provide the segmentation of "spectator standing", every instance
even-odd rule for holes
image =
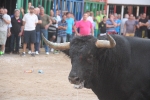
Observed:
[[[31,6],[30,9],[30,13],[25,14],[23,18],[24,32],[24,38],[23,51],[22,56],[25,56],[26,52],[25,54],[26,51],[27,43],[30,43],[31,47],[31,56],[35,56],[34,49],[34,44],[36,41],[36,30],[35,32],[36,25],[38,22],[37,14],[36,16],[34,13],[34,6]]]
[[[56,13],[57,22],[61,21],[60,12],[61,11],[57,10]],[[58,26],[58,25],[57,24],[57,26]]]
[[[31,1],[30,3],[29,1],[28,6],[27,13],[30,13],[30,8],[32,5]]]
[[[95,18],[96,25],[95,28],[94,35],[97,39],[98,34],[100,33],[99,28],[99,23],[101,22],[101,18],[98,10],[96,14],[97,16]]]
[[[7,47],[9,48],[4,50],[5,52],[3,53],[8,52],[9,52],[10,43],[11,37],[11,30],[12,24],[10,23],[7,28],[7,38],[6,42],[5,47]],[[11,17],[6,13],[8,12],[6,8],[4,10],[4,14],[8,16],[7,17],[11,19]]]
[[[19,48],[20,38],[23,32],[23,22],[21,18],[20,17],[20,10],[19,9],[15,9],[14,12],[14,17],[11,18],[11,25],[12,23],[11,34],[12,32],[11,37],[10,50],[10,54],[14,53],[19,54]],[[14,48],[14,44],[15,46],[15,51]]]
[[[149,37],[147,35],[148,19],[146,17],[146,13],[144,13],[143,12],[142,17],[139,21],[140,30],[139,28],[140,33],[140,37],[145,38]]]
[[[0,8],[0,15],[1,13],[0,20],[0,44],[1,46],[0,55],[3,55],[5,50],[5,46],[8,33],[7,32],[8,26],[11,22],[11,19],[9,15],[8,17],[8,15],[4,13],[4,9],[2,8]]]
[[[134,37],[135,33],[135,29],[136,25],[135,27],[135,21],[133,17],[134,17],[132,13],[129,18],[125,23],[124,27],[126,31],[125,31],[124,35],[127,36]]]
[[[74,29],[77,36],[82,36],[93,35],[94,37],[94,32],[92,24],[87,18],[88,18],[88,14],[86,13],[84,13],[83,18],[83,20],[81,20],[75,24],[75,25]],[[77,28],[80,28],[80,30],[78,34]]]
[[[120,20],[118,15],[116,13],[115,16],[115,21],[117,25],[115,29],[116,29],[117,34],[121,35],[120,34],[120,32],[121,20]]]
[[[53,42],[56,42],[57,38],[56,40],[57,36],[57,27],[58,29],[57,17],[54,16],[54,11],[52,10],[50,10],[50,21],[53,23],[49,26],[48,31],[48,35],[49,35],[48,39]],[[52,49],[51,47],[51,52],[55,53],[56,52],[58,52],[56,50],[54,51],[53,47]]]
[[[73,28],[74,27],[76,22],[77,20],[76,21],[75,17],[73,13],[71,13],[71,18],[73,18],[74,22]],[[72,34],[74,37],[75,33],[74,28],[72,30]]]
[[[128,20],[129,16],[128,14],[125,14],[125,19],[124,17],[121,21],[121,34],[125,33],[124,25],[127,20]]]
[[[28,6],[27,12],[26,10],[25,12],[23,8],[20,8],[20,9],[22,16],[24,16],[26,11],[26,13],[30,13],[30,8],[32,5],[31,1],[30,3],[29,1]]]
[[[11,35],[11,30],[10,30],[12,26],[11,21],[10,23],[7,28],[8,28],[7,31],[7,37],[10,37]],[[4,13],[7,17],[7,18],[11,19],[11,18],[8,14],[7,15],[8,11],[7,9],[4,9]]]
[[[38,19],[38,22],[36,26],[36,37],[35,50],[35,54],[39,55],[37,54],[39,54],[40,42],[41,38],[40,29],[40,25],[42,22],[41,18],[39,14],[40,10],[39,8],[35,8],[34,10],[34,14],[36,14]]]
[[[93,18],[91,15],[91,12],[90,11],[86,11],[86,12],[88,16],[87,20],[91,22],[93,24],[94,23]],[[84,18],[80,19],[83,20],[83,19]]]
[[[66,13],[67,19],[66,17],[67,27],[67,31],[66,29],[67,37],[67,41],[70,42],[72,40],[73,36],[73,32],[72,31],[74,24],[74,19],[72,17],[70,12],[68,12]]]
[[[103,18],[103,22],[102,20],[99,24],[99,29],[101,32],[100,36],[105,35],[106,35],[106,21],[107,19],[105,15]]]
[[[136,26],[135,31],[135,37],[139,37],[139,18],[141,17],[137,16],[135,22],[135,28]]]
[[[48,29],[51,24],[50,17],[49,15],[45,14],[45,10],[42,6],[40,9],[40,15],[42,22],[40,29],[41,29],[41,33],[43,34],[46,39],[48,39]],[[49,48],[45,43],[44,48],[45,46],[45,51],[48,56],[49,52]]]
[[[57,43],[61,43],[61,38],[63,42],[66,42],[66,37],[67,33],[66,35],[67,24],[66,19],[66,15],[61,16],[63,17],[61,21],[58,22],[58,31],[57,35],[58,33],[57,38]]]
[[[116,29],[115,29],[117,25],[116,21],[115,23],[114,15],[110,15],[110,17],[111,18],[107,19],[106,24],[106,32],[109,34],[116,34]]]
[[[57,22],[58,24],[57,19],[54,15],[54,11],[52,10],[50,10],[50,19],[52,23],[52,25],[50,25],[48,30],[49,34],[49,40],[53,42],[57,42],[54,40],[56,40],[57,30],[58,26]],[[52,51],[53,51],[53,50],[52,49]]]

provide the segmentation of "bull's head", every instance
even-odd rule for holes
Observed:
[[[108,40],[98,40],[91,36],[77,37],[73,39],[71,43],[67,42],[68,43],[55,43],[48,41],[42,34],[42,37],[45,43],[52,48],[59,50],[67,50],[69,51],[69,55],[71,59],[72,69],[70,73],[68,78],[71,84],[80,85],[80,88],[82,88],[84,84],[85,89],[86,88],[91,88],[92,84],[92,80],[94,76],[93,70],[97,70],[94,68],[96,65],[96,60],[97,62],[96,56],[98,56],[97,53],[98,50],[102,48],[112,48],[116,46],[116,43],[114,39],[109,35],[107,35]]]

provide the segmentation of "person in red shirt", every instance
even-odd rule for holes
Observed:
[[[82,36],[93,35],[94,37],[94,31],[92,27],[92,23],[91,22],[87,20],[88,16],[88,14],[86,13],[84,13],[83,18],[83,20],[80,20],[78,23],[77,21],[74,27],[75,34],[78,36]],[[77,28],[79,28],[79,32],[78,34]]]

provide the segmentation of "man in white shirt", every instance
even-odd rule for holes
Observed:
[[[8,18],[7,13],[6,15],[3,8],[0,8],[0,44],[1,46],[0,55],[3,55],[5,50],[5,46],[7,37],[7,33],[8,25],[10,24],[11,20],[10,15]]]
[[[31,56],[35,56],[34,49],[34,44],[36,41],[36,33],[35,29],[36,25],[38,22],[37,14],[36,16],[34,13],[34,6],[31,6],[29,10],[30,10],[30,13],[25,14],[23,18],[24,32],[24,37],[23,41],[24,39],[23,50],[22,56],[25,56],[26,49],[27,45],[27,43],[30,43],[31,45]]]
[[[124,17],[121,21],[121,34],[122,34],[126,31],[124,27],[126,21],[128,20],[129,16],[128,14],[125,14],[125,19]]]

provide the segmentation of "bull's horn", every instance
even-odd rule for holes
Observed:
[[[97,48],[112,48],[116,46],[116,43],[114,39],[110,35],[107,34],[108,40],[97,40],[96,45]],[[108,41],[109,40],[109,41]]]
[[[50,47],[55,49],[56,50],[65,50],[70,49],[70,42],[62,43],[54,43],[47,40],[43,35],[42,33],[42,38],[46,45],[48,45]]]

